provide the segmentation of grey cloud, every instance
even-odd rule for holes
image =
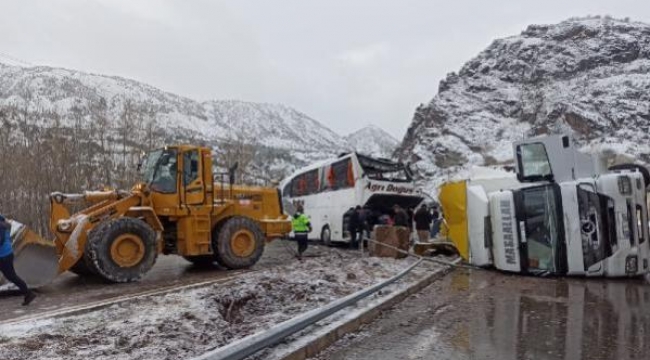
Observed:
[[[458,70],[462,64],[489,44],[493,38],[517,34],[530,23],[555,23],[572,16],[608,14],[618,17],[630,16],[639,21],[650,21],[650,4],[644,1],[622,0],[617,1],[589,0],[536,2],[516,0],[395,1],[375,0],[354,0],[307,1],[301,0],[253,1],[166,0],[154,1],[108,0],[14,1],[3,0],[0,5],[0,52],[30,62],[124,76],[140,80],[173,92],[200,100],[215,98],[284,103],[301,110],[344,135],[369,123],[378,124],[400,139],[408,125],[414,109],[420,103],[427,102],[435,95],[438,83],[448,72]]]

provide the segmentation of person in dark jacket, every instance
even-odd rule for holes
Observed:
[[[433,223],[431,229],[431,239],[435,239],[440,231],[442,220],[440,217],[440,213],[436,207],[434,207],[432,214],[432,221]]]
[[[361,211],[361,206],[356,206],[351,213],[348,219],[348,231],[350,235],[351,239],[351,246],[356,247],[357,245],[357,241],[360,230],[362,228]]]
[[[308,234],[312,231],[312,227],[308,216],[304,214],[304,209],[302,205],[298,205],[296,212],[293,217],[292,222],[292,227],[294,234],[294,236],[298,244],[298,254],[297,256],[299,260],[302,260],[302,254],[307,250],[308,244]]]
[[[362,234],[366,234],[365,235],[366,238],[370,238],[371,234],[372,228],[374,224],[372,212],[368,206],[366,204],[361,210],[360,214],[360,218],[362,223],[361,230]]]
[[[11,230],[11,226],[1,214],[0,217],[0,271],[5,278],[16,285],[20,290],[24,298],[23,305],[25,306],[30,304],[36,296],[28,287],[24,281],[16,274],[13,263],[14,259],[10,232]]]
[[[423,204],[414,215],[415,226],[418,236],[419,241],[423,242],[427,242],[429,240],[431,231],[431,224],[433,220],[433,216],[426,205],[427,204]]]
[[[409,228],[408,221],[408,216],[405,210],[400,206],[396,204],[393,207],[394,216],[394,220],[393,225],[396,226],[401,226]]]

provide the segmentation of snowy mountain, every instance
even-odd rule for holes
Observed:
[[[601,152],[611,159],[619,155],[632,157],[646,164],[650,163],[650,25],[605,17],[569,19],[556,25],[531,25],[519,35],[496,40],[476,57],[465,64],[458,73],[451,73],[440,83],[438,93],[429,104],[418,106],[406,135],[396,153],[400,159],[413,162],[430,190],[450,176],[465,176],[472,165],[497,165],[511,162],[511,142],[526,136],[562,132],[571,132],[584,150]]]
[[[346,136],[345,139],[350,145],[353,148],[358,152],[377,157],[390,158],[400,142],[382,129],[373,125],[369,125]]]
[[[200,102],[157,89],[144,83],[119,77],[99,75],[64,69],[40,66],[30,66],[5,58],[0,58],[0,122],[5,121],[24,131],[31,131],[17,126],[29,120],[30,126],[42,129],[62,128],[66,129],[81,128],[93,137],[106,135],[115,148],[124,143],[137,150],[154,135],[160,143],[189,142],[214,146],[234,141],[245,142],[263,150],[253,159],[260,173],[277,172],[290,172],[297,166],[332,156],[350,148],[343,138],[312,118],[294,109],[281,105],[255,103],[239,101],[214,101]]]

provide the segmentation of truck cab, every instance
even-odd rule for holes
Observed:
[[[464,201],[464,217],[458,227],[468,226],[465,237],[461,231],[449,232],[453,242],[465,249],[464,256],[470,263],[480,266],[493,266],[500,270],[538,275],[572,275],[618,277],[647,274],[650,251],[646,189],[648,185],[647,169],[636,166],[615,167],[609,170],[602,159],[576,150],[572,140],[567,136],[548,136],[515,142],[513,148],[516,165],[516,177],[506,181],[502,179],[470,179],[455,185],[455,192],[447,184],[440,190],[443,207],[456,207]],[[447,220],[458,223],[458,219]]]

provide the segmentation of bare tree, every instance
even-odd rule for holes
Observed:
[[[215,162],[217,166],[226,169],[230,168],[238,163],[238,168],[236,180],[237,183],[253,183],[257,180],[255,176],[254,161],[260,150],[260,144],[251,132],[247,132],[244,128],[232,128],[227,137],[220,141],[215,153]]]

